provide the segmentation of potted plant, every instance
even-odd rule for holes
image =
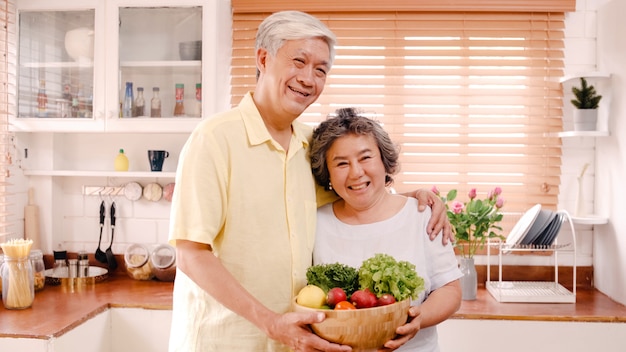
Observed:
[[[571,88],[576,98],[571,100],[571,102],[576,108],[573,113],[574,117],[574,129],[582,131],[595,130],[597,121],[597,109],[602,96],[598,95],[593,85],[589,85],[584,77],[580,77],[581,84],[580,87],[575,86]]]
[[[437,188],[433,187],[432,191],[440,197],[446,206],[448,218],[455,236],[455,246],[460,254],[459,262],[460,268],[464,275],[461,279],[462,295],[464,300],[471,300],[476,299],[477,279],[474,263],[474,256],[477,250],[483,247],[489,238],[505,239],[495,231],[503,231],[499,224],[504,215],[499,211],[504,204],[504,199],[501,195],[502,191],[501,187],[496,187],[488,193],[484,200],[478,199],[476,189],[472,188],[468,194],[469,200],[464,203],[456,200],[457,190],[450,190],[446,196],[442,196]]]

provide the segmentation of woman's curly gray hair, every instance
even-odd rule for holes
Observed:
[[[396,174],[399,170],[399,153],[398,149],[389,136],[379,123],[363,115],[355,108],[344,108],[336,110],[334,117],[330,117],[321,123],[314,131],[309,153],[313,174],[317,183],[327,190],[330,190],[330,175],[327,164],[327,153],[337,138],[350,134],[359,135],[370,135],[374,137],[378,146],[386,173],[385,185],[390,186],[393,182],[392,175]]]

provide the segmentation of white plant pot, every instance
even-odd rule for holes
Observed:
[[[596,130],[597,122],[597,117],[598,109],[574,109],[573,113],[574,121],[574,130],[579,131],[592,131]]]

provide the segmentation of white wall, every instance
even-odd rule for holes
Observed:
[[[591,246],[584,249],[592,249],[592,257],[594,269],[594,284],[596,288],[622,304],[626,304],[626,235],[623,229],[626,225],[626,219],[622,213],[621,201],[626,198],[626,187],[623,182],[626,177],[625,147],[623,141],[626,136],[626,128],[623,116],[626,114],[626,74],[626,42],[622,36],[626,31],[624,18],[626,14],[626,0],[577,0],[576,12],[567,14],[566,21],[565,59],[566,75],[574,75],[585,72],[602,71],[612,75],[607,85],[600,82],[597,88],[604,97],[601,103],[603,111],[600,115],[599,129],[609,129],[611,136],[595,140],[563,139],[563,157],[560,199],[560,208],[573,209],[576,178],[585,162],[591,162],[592,167],[587,179],[585,196],[586,200],[593,203],[586,205],[595,213],[609,218],[609,224],[586,228],[582,231],[577,230],[577,238],[586,241],[591,238]],[[564,121],[565,129],[571,128],[570,114],[571,110],[570,104],[564,103]],[[595,142],[595,152],[588,147],[593,147]]]
[[[626,230],[626,220],[623,203],[626,198],[626,147],[625,142],[626,136],[626,41],[623,36],[626,31],[626,1],[621,0],[603,1],[604,6],[599,6],[598,15],[598,68],[611,73],[612,97],[610,108],[609,128],[612,137],[598,141],[597,149],[597,169],[596,192],[599,200],[596,206],[599,212],[609,215],[610,224],[596,228],[594,236],[594,262],[595,284],[598,289],[621,303],[626,304]]]

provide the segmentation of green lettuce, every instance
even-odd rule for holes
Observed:
[[[385,293],[389,293],[393,295],[397,301],[401,301],[409,297],[417,298],[418,293],[424,289],[424,280],[415,272],[415,267],[412,263],[405,261],[396,261],[392,256],[384,254],[376,254],[375,256],[365,260],[362,264],[358,271],[358,277],[360,289],[368,288],[372,292],[378,297]]]
[[[342,288],[346,293],[348,295],[357,290],[358,286],[358,274],[357,269],[340,263],[335,263],[333,264],[320,264],[311,266],[307,270],[306,276],[308,284],[317,286],[323,289],[327,293],[331,288],[338,287]]]

